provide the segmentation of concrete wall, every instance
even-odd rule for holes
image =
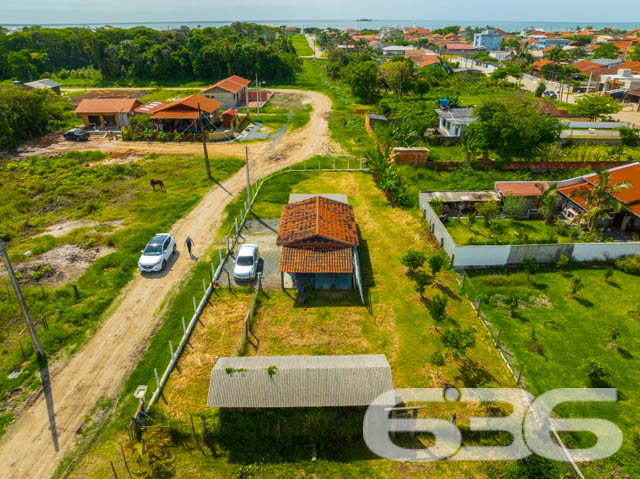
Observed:
[[[502,266],[514,266],[522,264],[525,258],[534,258],[537,263],[556,263],[562,255],[579,262],[604,261],[630,255],[640,255],[640,242],[588,243],[514,245],[470,245],[458,246],[436,214],[426,200],[420,197],[420,207],[423,212],[423,216],[430,226],[430,230],[449,257],[454,268],[478,268]]]
[[[431,207],[425,199],[420,198],[420,207],[423,211],[424,218],[429,223],[431,232],[438,240],[438,241],[450,258],[455,254],[456,245],[451,236],[445,227]]]

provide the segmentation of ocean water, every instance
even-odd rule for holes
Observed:
[[[535,21],[501,22],[488,20],[478,21],[432,20],[374,20],[368,21],[346,20],[290,20],[240,20],[254,23],[279,26],[290,25],[301,27],[334,28],[344,30],[348,28],[365,29],[363,28],[377,29],[394,26],[407,27],[419,27],[433,29],[441,28],[451,25],[482,27],[490,25],[508,32],[518,32],[527,27],[541,28],[547,31],[566,31],[589,26],[598,29],[609,27],[625,30],[640,29],[640,21],[632,22],[603,23],[599,22],[569,22]],[[132,28],[140,25],[159,30],[174,29],[184,26],[191,28],[218,27],[231,24],[231,21],[180,21],[178,22],[120,23],[79,23],[57,24],[39,24],[43,26],[56,28],[71,27],[82,27],[94,29],[109,25],[121,28]],[[28,24],[2,24],[11,30],[19,30]]]

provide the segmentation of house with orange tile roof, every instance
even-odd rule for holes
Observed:
[[[151,117],[157,128],[163,131],[176,131],[180,132],[191,131],[200,131],[203,126],[203,121],[205,129],[208,126],[218,122],[219,116],[218,111],[222,106],[222,102],[197,94],[166,104],[155,110]]]
[[[251,81],[236,75],[234,75],[218,82],[206,89],[202,91],[202,95],[222,103],[224,109],[234,108],[245,102],[247,98],[249,82]]]
[[[289,276],[295,289],[336,289],[349,290],[361,286],[359,259],[359,237],[353,209],[348,203],[345,195],[323,195],[291,195],[289,203],[284,207],[279,226],[276,244],[282,248],[280,264],[281,280],[284,289],[285,275]]]
[[[92,98],[90,99],[83,99],[78,105],[75,110],[76,115],[82,120],[84,125],[102,128],[110,128],[114,129],[124,127],[128,127],[130,118],[134,115],[135,109],[143,105],[138,99],[126,98]]]
[[[626,182],[631,188],[623,189],[613,194],[616,199],[621,202],[624,207],[622,211],[614,215],[612,214],[607,222],[611,226],[622,231],[633,230],[640,228],[640,163],[637,162],[610,169],[609,185],[616,185]],[[599,184],[599,176],[595,173],[569,180],[563,185],[559,185],[557,190],[563,199],[562,207],[566,210],[571,209],[579,213],[587,213],[590,209],[586,201],[587,194]]]

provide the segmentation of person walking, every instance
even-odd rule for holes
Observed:
[[[196,245],[195,244],[195,243],[188,235],[187,238],[185,240],[185,244],[188,250],[189,256],[192,257],[193,257],[192,252],[192,246]]]

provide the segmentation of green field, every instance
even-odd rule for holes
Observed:
[[[400,243],[424,248],[431,255],[437,252],[417,214],[391,206],[366,174],[301,172],[279,174],[265,183],[253,211],[261,219],[278,217],[291,192],[345,192],[354,208],[362,239],[362,263],[371,312],[361,305],[358,295],[331,293],[312,295],[305,310],[292,308],[292,299],[280,291],[268,291],[261,299],[254,330],[260,339],[260,349],[246,348],[247,354],[296,354],[385,353],[391,363],[395,386],[399,387],[444,385],[511,385],[513,381],[474,312],[462,294],[452,271],[441,272],[425,293],[428,302],[435,294],[449,295],[448,318],[442,325],[433,321],[400,260],[405,249],[394,246]],[[353,432],[359,422],[348,414],[340,417],[343,426],[336,426],[347,442],[337,446],[318,432],[319,458],[317,463],[309,462],[308,441],[292,428],[290,437],[277,445],[269,435],[274,418],[282,418],[284,429],[313,418],[323,424],[330,424],[330,414],[319,411],[284,412],[233,419],[231,428],[227,418],[203,406],[214,356],[235,355],[241,343],[242,320],[251,296],[242,289],[220,292],[212,300],[191,340],[192,348],[188,348],[164,391],[164,398],[154,415],[159,424],[177,432],[171,433],[169,474],[181,477],[205,474],[209,477],[235,477],[250,472],[256,477],[284,477],[314,475],[318,477],[396,477],[400,474],[419,476],[441,474],[456,477],[488,477],[520,470],[521,465],[480,463],[452,464],[446,462],[404,465],[375,458]],[[118,473],[126,473],[120,459],[116,460],[120,443],[127,444],[125,426],[131,410],[136,404],[128,394],[123,400],[119,413],[102,429],[94,446],[86,457],[80,458],[71,477],[99,477],[110,472],[109,460],[114,460]],[[447,328],[471,328],[476,330],[476,344],[463,358],[455,359],[442,344],[440,336]],[[208,432],[203,438],[201,420],[197,419],[196,432],[205,450],[204,455],[195,452],[196,444],[190,432],[179,439],[178,430],[190,431],[189,414],[204,415]],[[484,412],[484,407],[461,410],[447,406],[431,412],[448,418],[456,409],[462,429],[469,414]],[[148,367],[141,367],[147,378],[137,372],[128,382],[127,392],[136,384],[153,383],[152,372]],[[434,353],[441,353],[445,359],[443,366],[431,363]],[[483,443],[498,444],[504,439],[497,436],[482,438]],[[154,338],[151,348],[158,342],[160,348],[166,348],[166,335],[160,340]],[[240,196],[226,210],[233,213],[235,204],[243,201]],[[469,436],[468,444],[477,444],[480,439]],[[247,420],[255,426],[249,435]],[[351,437],[344,429],[350,423]],[[174,328],[180,328],[177,315]]]
[[[311,47],[310,47],[304,34],[290,34],[289,37],[294,48],[298,56],[313,56],[314,53]]]
[[[606,366],[613,374],[608,380],[609,387],[619,388],[619,401],[615,404],[572,404],[559,410],[571,416],[609,419],[622,429],[624,440],[622,449],[609,459],[579,466],[590,477],[640,477],[640,406],[637,396],[640,383],[640,278],[616,270],[608,280],[605,267],[576,266],[565,270],[548,267],[528,278],[525,273],[517,271],[470,271],[464,287],[470,297],[479,302],[483,313],[491,323],[494,332],[501,331],[501,340],[513,356],[514,367],[523,366],[527,389],[535,395],[555,388],[586,387],[592,385],[583,369],[588,360],[592,359]],[[569,447],[586,447],[593,444],[593,436],[582,434],[565,435]],[[572,295],[571,284],[576,277],[584,283],[584,288]],[[616,340],[611,340],[611,328],[619,328],[620,335]],[[508,298],[517,298],[519,305],[513,310]]]
[[[26,251],[31,251],[33,257],[66,245],[77,247],[79,252],[105,248],[108,254],[99,258],[75,281],[80,295],[76,298],[70,283],[58,282],[51,286],[41,287],[41,283],[57,273],[57,264],[20,274],[24,296],[34,318],[39,324],[39,334],[48,357],[53,360],[60,354],[72,353],[83,344],[100,323],[102,314],[128,281],[132,278],[140,251],[156,232],[169,230],[174,222],[186,214],[215,183],[205,178],[203,158],[161,157],[155,155],[127,164],[103,164],[107,155],[99,152],[70,152],[62,157],[32,157],[28,159],[5,161],[0,172],[0,231],[8,244],[8,252],[18,269]],[[25,397],[38,383],[36,358],[28,338],[20,334],[21,326],[19,307],[12,292],[8,298],[4,285],[0,291],[0,340],[3,353],[0,357],[0,374],[4,379],[14,369],[24,370],[18,378],[0,382],[0,399],[12,394],[13,401],[4,402],[0,414],[9,414],[17,401]],[[219,158],[211,161],[212,174],[218,182],[228,178],[245,163],[240,159]],[[49,226],[81,221],[60,236],[45,234]],[[165,178],[167,193],[153,192],[149,185],[149,178]],[[43,328],[42,317],[47,319],[48,329]]]

